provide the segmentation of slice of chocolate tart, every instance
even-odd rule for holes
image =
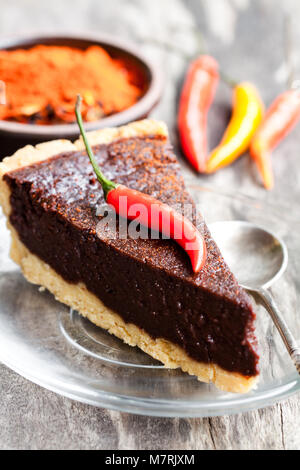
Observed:
[[[82,142],[56,141],[25,147],[0,163],[0,199],[12,236],[11,257],[20,265],[27,280],[50,290],[58,300],[77,310],[95,324],[107,330],[130,345],[137,346],[170,368],[178,367],[205,382],[213,382],[221,390],[243,393],[248,391],[255,385],[258,375],[258,358],[254,333],[255,316],[249,298],[240,287],[224,261],[202,218],[195,216],[195,206],[184,185],[179,165],[170,145],[165,124],[146,119],[117,129],[108,129],[89,133],[88,137],[99,165],[109,179],[146,193],[180,210],[191,206],[190,217],[205,238],[207,250],[206,265],[198,274],[194,274],[188,256],[180,246],[170,239],[121,236],[121,218],[113,230],[108,222],[111,216],[100,210],[104,203],[103,192],[94,174]]]

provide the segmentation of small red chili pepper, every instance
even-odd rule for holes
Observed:
[[[168,237],[172,238],[186,251],[190,258],[193,270],[196,274],[200,271],[204,265],[206,260],[206,244],[201,234],[191,221],[166,204],[144,193],[129,188],[123,185],[119,185],[105,178],[100,169],[96,161],[83,127],[82,117],[80,112],[81,98],[82,97],[78,96],[75,111],[77,120],[87,152],[94,170],[104,192],[104,196],[107,203],[113,206],[118,214],[128,219],[134,219],[137,217],[136,210],[141,205],[146,210],[139,210],[139,222],[143,225],[149,228],[162,233]],[[124,204],[124,198],[126,198],[126,204]]]
[[[266,189],[272,189],[274,182],[273,173],[271,163],[271,152],[293,129],[300,119],[300,90],[288,90],[279,95],[267,111],[265,118],[251,142],[250,151],[251,156],[255,161],[262,176]]]
[[[160,232],[175,240],[188,254],[190,258],[194,272],[196,273],[200,271],[204,264],[206,256],[206,246],[202,236],[193,224],[186,218],[169,206],[146,194],[135,190],[130,189],[123,185],[119,185],[113,190],[109,191],[106,198],[107,202],[113,206],[118,214],[125,218],[132,219],[136,219],[136,211],[129,210],[136,205],[140,205],[146,210],[140,210],[136,207],[139,212],[139,222],[143,225],[152,229]],[[125,196],[127,204],[120,203]]]
[[[184,153],[190,162],[197,171],[203,173],[206,171],[207,154],[207,115],[212,102],[214,98],[219,79],[219,68],[215,59],[210,56],[204,55],[192,62],[189,68],[182,91],[180,99],[178,117],[178,126],[181,144]]]

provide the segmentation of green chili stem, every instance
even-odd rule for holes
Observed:
[[[220,76],[221,80],[225,83],[230,87],[233,88],[237,86],[238,84],[238,82],[233,79],[226,74],[221,70],[220,71]]]
[[[117,185],[113,182],[109,180],[104,176],[97,163],[91,147],[87,138],[86,133],[84,129],[83,124],[81,112],[81,106],[82,98],[78,93],[76,103],[75,112],[78,125],[79,126],[81,135],[85,145],[88,156],[92,165],[97,178],[101,185],[104,193],[105,198],[106,200],[108,194],[110,190],[115,189]]]

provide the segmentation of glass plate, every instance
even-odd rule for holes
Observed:
[[[270,405],[300,390],[300,379],[266,311],[257,304],[257,335],[259,340],[261,377],[256,389],[245,396],[220,392],[212,385],[201,384],[195,378],[176,370],[168,370],[136,348],[130,348],[55,300],[52,295],[25,281],[19,269],[8,257],[9,235],[5,227],[4,218],[0,215],[1,247],[0,252],[0,360],[9,367],[28,379],[46,388],[73,399],[93,405],[139,414],[158,416],[183,417],[212,416],[237,413]],[[224,194],[204,187],[190,186],[190,190],[195,200],[200,203],[208,223],[220,220],[247,220],[272,230],[285,240],[288,246],[290,259],[287,272],[273,287],[274,296],[298,339],[300,338],[300,324],[298,314],[300,299],[300,229],[299,218],[289,210],[284,210],[243,196]]]

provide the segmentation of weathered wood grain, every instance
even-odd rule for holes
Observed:
[[[291,14],[292,60],[300,79],[299,32],[296,26],[300,18],[300,5],[298,1],[262,0],[123,0],[108,2],[93,0],[52,0],[52,2],[0,0],[0,29],[2,35],[33,31],[72,31],[77,30],[106,31],[137,41],[145,52],[160,62],[166,76],[166,86],[163,100],[153,115],[167,121],[173,142],[177,144],[175,128],[176,98],[186,65],[184,57],[175,48],[179,48],[189,54],[196,53],[198,44],[197,28],[202,32],[206,49],[218,58],[225,72],[234,78],[252,80],[258,85],[266,103],[270,103],[276,94],[285,88],[287,75],[284,35],[284,14]],[[236,416],[205,419],[164,419],[135,416],[86,406],[58,396],[31,383],[0,365],[0,448],[5,449],[191,449],[300,449],[300,401],[298,396],[273,407]],[[268,194],[259,186],[255,169],[246,155],[232,167],[210,178],[196,176],[181,158],[186,180],[232,191],[239,191],[267,201],[277,202],[287,208],[300,202],[300,169],[298,144],[300,136],[300,127],[274,154],[274,166],[277,183],[274,193]],[[216,145],[228,120],[230,107],[230,91],[226,85],[222,84],[210,115],[210,143]],[[171,42],[174,51],[165,46]]]

